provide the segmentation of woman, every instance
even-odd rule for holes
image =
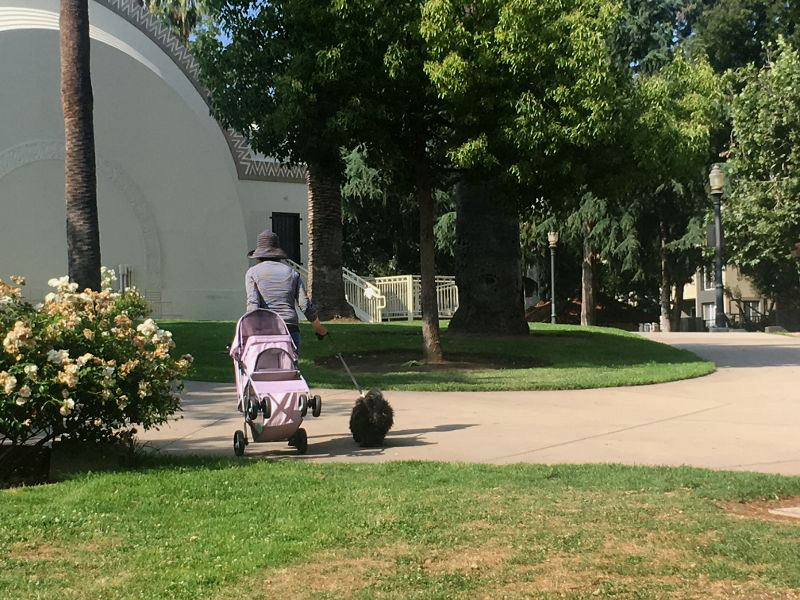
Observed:
[[[297,313],[294,306],[299,307],[320,338],[327,335],[327,331],[317,317],[317,312],[307,294],[303,283],[298,273],[293,269],[280,261],[287,258],[286,253],[280,248],[278,235],[267,229],[258,236],[257,247],[248,253],[248,257],[258,260],[258,263],[249,269],[246,274],[247,311],[262,308],[274,311],[285,321],[299,355],[300,347],[300,336]]]

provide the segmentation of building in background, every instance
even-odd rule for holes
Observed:
[[[238,317],[244,309],[244,273],[249,265],[245,252],[254,246],[257,234],[267,227],[279,233],[286,252],[300,264],[306,261],[305,243],[306,187],[303,167],[289,167],[253,153],[242,137],[223,128],[211,117],[205,94],[197,79],[198,67],[186,50],[161,22],[133,0],[89,0],[92,47],[91,65],[95,107],[94,113],[102,263],[121,270],[151,300],[156,316],[193,319],[229,319]],[[67,273],[64,195],[64,128],[60,104],[58,0],[0,0],[0,278],[19,273],[28,279],[27,292],[32,301],[45,296],[47,279]]]

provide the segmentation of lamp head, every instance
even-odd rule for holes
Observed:
[[[555,248],[559,240],[559,233],[556,231],[550,231],[548,234],[548,239],[549,245],[551,248]]]
[[[720,194],[722,193],[725,181],[725,174],[719,163],[715,163],[712,167],[709,177],[709,181],[712,194]]]

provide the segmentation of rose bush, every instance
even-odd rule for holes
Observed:
[[[191,363],[191,356],[173,357],[174,343],[170,332],[162,330],[148,317],[147,302],[134,288],[121,293],[111,291],[113,271],[103,269],[103,291],[79,290],[67,277],[49,281],[53,291],[36,307],[23,299],[24,278],[14,276],[11,283],[0,280],[0,439],[7,446],[33,442],[40,446],[56,438],[89,441],[130,440],[139,425],[146,429],[162,424],[179,409],[183,382]]]

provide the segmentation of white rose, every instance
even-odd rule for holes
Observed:
[[[5,394],[11,394],[16,387],[17,381],[16,377],[10,375],[5,378],[4,389]]]
[[[24,373],[29,377],[33,377],[37,375],[38,369],[37,365],[29,364],[23,368]]]
[[[69,358],[69,354],[67,350],[52,350],[48,351],[47,356],[47,360],[57,365],[61,365],[63,363]]]
[[[23,398],[29,398],[31,395],[31,389],[28,385],[23,385],[18,391],[19,396]]]

